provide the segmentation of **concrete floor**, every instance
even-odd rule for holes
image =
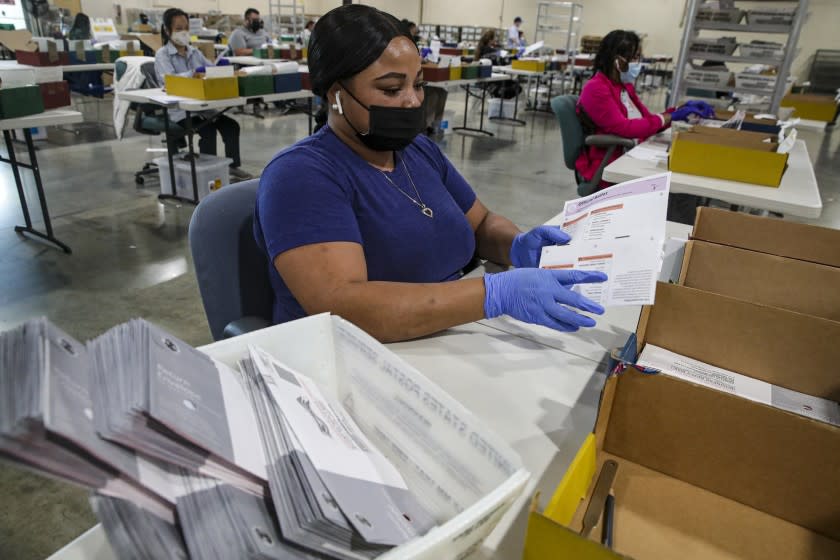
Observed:
[[[74,249],[71,256],[14,234],[13,226],[22,222],[14,181],[7,166],[0,166],[0,330],[37,315],[46,315],[79,339],[85,339],[131,317],[144,316],[197,346],[211,341],[196,285],[187,242],[187,230],[193,206],[158,203],[154,186],[137,190],[132,175],[150,156],[144,149],[161,147],[157,140],[136,136],[119,141],[83,142],[95,138],[113,138],[113,130],[75,134],[52,130],[49,143],[42,142],[39,157],[56,235]],[[497,135],[491,138],[455,134],[444,136],[441,146],[488,207],[506,215],[523,228],[538,225],[561,210],[564,200],[575,196],[574,177],[562,162],[560,132],[553,116],[543,113],[521,113],[528,125],[521,127],[486,122],[486,128]],[[43,558],[95,523],[86,500],[87,492],[0,464],[0,559]],[[269,116],[264,120],[237,115],[243,130],[243,167],[256,175],[273,153],[307,134],[305,115]],[[801,131],[799,136],[807,141],[825,205],[821,218],[811,222],[840,229],[840,135]],[[451,127],[462,122],[464,101],[463,93],[450,93],[446,114]],[[104,103],[100,115],[107,119],[111,106]],[[477,127],[478,110],[469,112]],[[30,184],[29,200],[36,200]]]

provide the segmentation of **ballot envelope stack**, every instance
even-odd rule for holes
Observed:
[[[436,524],[386,458],[377,451],[348,414],[311,379],[292,370],[258,347],[251,347],[237,370],[213,359],[147,321],[137,319],[115,327],[84,345],[44,319],[33,320],[0,335],[0,459],[92,489],[91,504],[119,558],[314,558],[369,559],[427,532]]]

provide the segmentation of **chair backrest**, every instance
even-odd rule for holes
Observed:
[[[259,179],[225,186],[202,200],[193,213],[189,228],[189,240],[203,305],[214,340],[222,339],[224,329],[230,322],[248,316],[256,316],[271,320],[273,300],[273,293],[269,278],[268,260],[256,243],[253,233],[253,219]]]
[[[582,126],[576,113],[576,107],[579,96],[573,95],[563,95],[552,98],[551,102],[551,106],[560,125],[561,134],[563,146],[563,156],[566,167],[571,170],[575,170],[575,162],[584,144],[584,134]]]

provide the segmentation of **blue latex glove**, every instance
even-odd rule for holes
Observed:
[[[701,110],[697,108],[686,105],[683,105],[674,111],[671,115],[671,121],[687,121],[692,114],[699,118],[701,115]]]
[[[705,119],[713,118],[715,115],[715,110],[713,106],[706,102],[701,100],[689,100],[683,105],[692,107],[698,110],[698,114]]]
[[[596,321],[590,317],[577,313],[566,306],[574,307],[592,313],[603,314],[604,308],[570,289],[574,284],[603,282],[608,278],[604,273],[573,270],[559,270],[523,268],[484,276],[485,292],[484,312],[487,318],[508,315],[521,321],[545,326],[560,331],[573,332],[582,327],[593,327]]]
[[[216,66],[226,66],[230,65],[230,61],[226,58],[219,58],[216,62]]]
[[[517,234],[512,243],[509,256],[512,264],[518,268],[530,267],[534,268],[538,266],[543,246],[547,246],[567,244],[572,238],[558,226],[540,226],[525,233]]]
[[[199,66],[194,70],[194,74],[197,74],[202,73],[200,74],[206,73],[206,69],[205,66]]]

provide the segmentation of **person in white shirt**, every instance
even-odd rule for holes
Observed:
[[[507,42],[507,46],[510,47],[515,48],[520,46],[520,29],[522,22],[522,18],[517,16],[514,20],[513,24],[508,30]]]

